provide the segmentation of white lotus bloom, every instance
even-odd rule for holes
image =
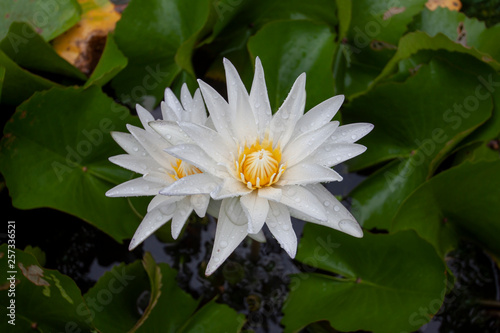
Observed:
[[[177,139],[186,142],[186,135],[174,129],[167,139],[162,137],[151,128],[148,123],[154,121],[152,114],[138,104],[136,109],[144,129],[129,125],[127,127],[130,133],[112,132],[112,138],[128,153],[109,158],[113,163],[143,175],[143,176],[118,185],[106,193],[107,197],[154,196],[147,209],[147,213],[132,238],[128,249],[132,250],[165,223],[171,220],[172,236],[176,239],[193,210],[201,217],[205,216],[210,199],[208,194],[193,192],[187,195],[168,196],[160,195],[160,190],[188,176],[200,174],[202,171],[193,165],[181,159],[172,156],[165,152]],[[181,89],[181,103],[169,88],[165,90],[165,101],[161,103],[162,118],[171,122],[189,122],[203,126],[207,121],[207,114],[200,91],[198,89],[192,98],[186,85]]]
[[[342,126],[336,121],[331,121],[344,100],[343,96],[332,97],[304,114],[306,94],[305,89],[305,73],[299,76],[283,104],[273,116],[271,110],[261,62],[257,57],[254,80],[249,95],[235,68],[228,60],[224,61],[227,85],[228,102],[203,81],[198,81],[213,124],[206,126],[191,122],[178,122],[182,131],[190,137],[193,143],[176,145],[165,149],[170,154],[189,163],[204,172],[183,178],[159,192],[166,195],[186,195],[194,193],[207,193],[217,200],[222,199],[212,255],[205,274],[210,275],[218,268],[247,235],[259,233],[265,223],[286,252],[293,258],[297,248],[297,239],[291,224],[291,216],[333,228],[357,237],[362,237],[362,230],[352,215],[320,182],[342,181],[342,177],[330,168],[364,152],[366,147],[353,143],[372,130],[373,124],[361,123]],[[165,124],[159,122],[150,124],[159,134],[166,135]],[[214,188],[214,176],[222,181]]]

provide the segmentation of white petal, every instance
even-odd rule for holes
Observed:
[[[166,151],[167,153],[180,159],[191,164],[201,170],[209,173],[218,177],[223,177],[228,176],[225,168],[217,165],[215,161],[204,152],[199,146],[192,144],[183,144],[170,147]]]
[[[355,142],[363,137],[371,131],[374,127],[374,125],[367,123],[355,123],[351,124],[345,125],[339,127],[330,137],[325,143],[351,143]]]
[[[269,186],[265,186],[267,187],[259,188],[258,193],[259,197],[267,199],[272,201],[279,202],[281,199],[282,194],[282,190],[280,188]]]
[[[287,144],[294,130],[297,121],[302,116],[304,111],[306,94],[305,89],[305,80],[306,76],[303,72],[295,82],[289,94],[282,105],[273,117],[270,123],[270,139],[276,144],[280,144],[282,148]]]
[[[224,58],[224,63],[227,85],[228,101],[230,108],[230,123],[233,135],[239,142],[254,141],[258,134],[257,127],[252,109],[249,103],[249,95],[235,68],[230,61]]]
[[[248,233],[254,234],[260,231],[266,220],[268,214],[269,208],[269,204],[267,199],[262,198],[257,195],[257,191],[253,191],[248,194],[241,197],[240,202],[244,212],[248,219]]]
[[[163,195],[185,195],[204,194],[208,194],[215,190],[218,186],[219,180],[213,176],[209,174],[205,173],[200,173],[198,174],[190,175],[182,178],[174,182],[167,187],[162,189],[159,193]]]
[[[310,222],[326,226],[343,232],[355,237],[360,238],[363,236],[363,232],[356,220],[348,210],[322,185],[318,184],[305,186],[323,203],[327,214],[327,221],[321,221],[317,219],[312,219],[308,216],[304,216],[301,212],[294,211],[293,209],[289,209],[294,217]]]
[[[156,195],[150,202],[147,209],[148,212],[152,210],[161,205],[167,205],[181,200],[185,197],[181,196],[172,196]]]
[[[176,122],[168,121],[154,121],[149,124],[151,128],[171,144],[175,145],[187,143],[191,143],[192,141],[188,135],[184,132]]]
[[[132,250],[136,247],[152,234],[164,224],[171,219],[176,207],[176,203],[167,203],[169,204],[159,205],[154,209],[148,212],[139,226],[136,231],[129,245],[129,250]]]
[[[210,196],[201,194],[199,195],[191,195],[190,197],[191,203],[196,213],[200,218],[205,216],[207,211],[210,200]]]
[[[222,201],[223,200],[210,200],[208,205],[207,212],[210,215],[216,218],[220,217],[219,216],[219,213]]]
[[[211,197],[216,200],[224,199],[226,198],[245,195],[253,191],[246,186],[240,181],[235,179],[229,175],[224,178],[224,182],[221,187],[220,187],[211,193]]]
[[[210,156],[219,163],[222,163],[228,166],[232,165],[234,163],[230,158],[230,154],[228,153],[232,147],[228,147],[225,142],[223,138],[215,131],[207,127],[200,125],[192,123],[183,122],[178,124],[184,132],[200,147]]]
[[[282,175],[280,179],[277,184],[281,186],[286,185],[301,185],[313,183],[329,182],[336,181],[341,181],[342,177],[335,171],[327,167],[316,164],[300,163],[285,171]]]
[[[308,161],[322,165],[326,167],[331,167],[339,164],[346,160],[347,160],[359,155],[365,151],[366,151],[366,147],[358,144],[349,144],[345,143],[335,144],[327,144],[325,143],[318,148],[309,158]]]
[[[111,197],[117,197],[140,196],[144,196],[157,195],[164,185],[150,182],[145,180],[142,178],[138,178],[125,182],[111,189],[106,192],[106,196]]]
[[[131,125],[127,125],[128,129],[132,134],[146,150],[152,158],[162,166],[170,165],[176,161],[173,158],[164,152],[164,148],[165,149],[171,146],[168,142],[159,136],[156,132],[153,134],[139,128]]]
[[[149,155],[139,142],[136,140],[134,136],[128,133],[116,132],[110,132],[113,138],[128,154],[136,156],[149,156]]]
[[[330,122],[319,129],[315,131],[308,132],[299,136],[285,146],[282,155],[282,159],[287,165],[287,169],[292,167],[306,158],[310,155],[313,154],[316,149],[321,146],[324,141],[334,132],[338,125],[338,122]]]
[[[130,155],[120,155],[114,156],[109,158],[110,161],[115,164],[132,171],[142,174],[152,171],[162,167],[155,160],[149,157],[141,157]]]
[[[170,108],[169,112],[173,111],[174,117],[170,114],[170,118],[177,118],[173,120],[177,121],[181,121],[184,110],[178,99],[170,88],[166,88],[165,93],[165,104]]]
[[[212,274],[229,256],[233,251],[242,241],[247,235],[247,224],[241,222],[246,220],[245,214],[243,212],[239,203],[239,198],[230,198],[222,200],[221,208],[217,225],[216,232],[212,254],[205,273],[208,276]]]
[[[168,186],[174,182],[174,178],[172,177],[168,174],[164,172],[160,172],[152,171],[143,175],[143,179],[144,179],[148,181],[156,183],[161,184],[164,186]]]
[[[198,88],[195,92],[193,99],[192,109],[188,111],[191,113],[191,117],[190,121],[204,126],[207,120],[207,114],[201,93],[199,89]]]
[[[326,213],[324,207],[317,197],[304,187],[296,185],[290,185],[282,187],[282,197],[280,201],[281,203],[313,218],[322,221],[326,221],[327,219]]]
[[[146,130],[151,133],[153,133],[152,129],[149,127],[148,123],[155,120],[152,114],[147,110],[143,107],[141,105],[137,104],[136,106],[136,110],[140,120],[145,130]]]
[[[161,109],[162,119],[166,121],[171,121],[175,122],[179,121],[179,117],[174,110],[172,110],[163,100],[160,104]]]
[[[297,247],[297,239],[296,235],[292,226],[290,215],[288,208],[284,205],[278,203],[270,202],[270,211],[268,215],[267,223],[266,223],[270,231],[280,244],[283,249],[288,253],[291,258],[295,258]]]
[[[304,114],[298,121],[295,128],[294,137],[307,132],[313,131],[320,128],[329,122],[335,115],[344,101],[344,95],[339,95],[331,98],[319,104]]]
[[[189,197],[187,197],[182,200],[177,202],[177,205],[173,216],[171,225],[172,235],[173,239],[177,239],[188,218],[193,210]]]
[[[263,231],[261,229],[258,233],[254,234],[248,234],[248,238],[249,237],[256,241],[261,243],[265,243],[266,242],[266,238]]]
[[[186,83],[184,83],[181,88],[181,92],[180,96],[183,109],[186,110],[181,114],[189,115],[190,117],[191,112],[194,108],[193,101],[193,99],[188,88]],[[182,117],[182,121],[191,121],[191,118],[187,119],[184,117]]]
[[[267,129],[272,118],[272,113],[268,96],[267,87],[266,87],[264,71],[259,56],[255,60],[255,72],[249,98],[249,103],[253,110],[256,123],[259,130],[259,134],[262,138],[266,129]]]
[[[210,113],[211,119],[214,126],[218,133],[223,137],[225,142],[231,142],[233,137],[232,133],[231,133],[229,121],[230,113],[229,105],[227,103],[220,95],[217,91],[216,91],[209,85],[200,80],[198,80],[203,97],[205,101],[207,107]]]

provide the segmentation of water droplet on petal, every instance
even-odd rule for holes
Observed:
[[[212,259],[215,261],[213,262],[217,263],[221,260],[220,259],[216,257]]]
[[[288,119],[289,118],[289,114],[285,112],[284,111],[281,115],[283,119]]]
[[[351,137],[352,140],[356,140],[357,138],[357,136],[353,134]]]
[[[342,157],[341,156],[337,156],[336,160],[339,161],[343,160],[342,159]]]
[[[288,231],[290,228],[291,227],[287,224],[284,224],[282,227],[284,231]]]
[[[328,201],[324,201],[324,203],[323,203],[325,207],[331,206],[329,205],[332,204]]]
[[[338,212],[340,210],[339,206],[335,206],[334,209],[334,211]]]
[[[293,200],[298,203],[302,200],[298,197],[297,197]]]
[[[221,248],[223,248],[227,247],[228,243],[225,241],[221,241],[219,245],[220,245]]]
[[[133,147],[133,151],[137,152],[139,149],[138,147]]]

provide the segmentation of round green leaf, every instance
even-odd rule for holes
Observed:
[[[391,332],[414,331],[427,322],[439,309],[443,301],[446,288],[445,264],[437,255],[433,247],[411,231],[405,231],[392,234],[375,234],[366,233],[361,240],[318,225],[306,224],[296,259],[314,268],[308,268],[309,273],[295,275],[292,279],[290,287],[291,291],[283,309],[284,315],[282,322],[286,328],[285,332],[295,332],[310,323],[321,320],[328,320],[335,329],[342,331],[351,331],[364,330],[372,332]],[[326,271],[326,274],[310,273],[317,268]],[[335,276],[325,275],[333,272]]]
[[[132,236],[141,218],[134,213],[136,209],[143,211],[144,206],[134,207],[135,202],[125,198],[107,198],[104,193],[114,186],[132,178],[134,174],[110,163],[108,157],[122,153],[121,149],[110,136],[110,131],[125,131],[125,123],[138,124],[138,120],[130,116],[128,109],[118,105],[97,87],[93,86],[87,89],[79,88],[54,88],[46,92],[38,93],[17,108],[16,112],[4,128],[4,137],[0,144],[0,170],[4,176],[15,207],[23,209],[42,207],[51,207],[77,216],[99,228],[119,241]]]
[[[0,1],[0,13],[2,13],[2,18],[0,21],[0,40],[5,36],[12,22],[26,22],[46,40],[49,41],[61,34],[67,30],[79,21],[81,10],[77,0],[54,1],[40,0],[18,0],[14,1]]]
[[[439,253],[443,256],[456,246],[457,236],[466,237],[478,242],[498,257],[500,253],[500,244],[497,239],[500,232],[500,188],[500,157],[497,152],[497,160],[472,163],[467,162],[443,172],[439,174],[424,184],[409,197],[401,207],[393,221],[395,230],[408,229],[415,229],[419,235],[434,245]]]
[[[248,48],[253,58],[259,56],[265,69],[266,81],[271,107],[275,112],[288,94],[296,78],[303,72],[307,73],[306,89],[308,93],[306,107],[308,109],[333,96],[333,79],[332,68],[335,36],[326,24],[317,24],[312,21],[303,21],[278,21],[265,25],[255,36],[251,37],[248,43]]]
[[[68,330],[89,332],[94,328],[91,321],[79,314],[88,310],[87,306],[84,301],[79,288],[73,280],[57,271],[41,267],[33,256],[20,250],[9,248],[5,243],[0,246],[0,263],[3,268],[0,272],[0,278],[3,284],[0,293],[3,300],[8,300],[8,302],[3,302],[0,308],[2,317],[0,328],[3,332],[30,332],[34,324],[41,332],[64,332]],[[8,323],[8,321],[13,318],[6,315],[13,312],[8,307],[14,300],[15,326]],[[13,278],[15,282],[15,288],[10,290],[10,282],[9,278]],[[16,294],[8,296],[9,291]]]
[[[131,1],[123,13],[121,20],[116,24],[115,39],[119,48],[128,59],[128,66],[111,81],[118,97],[122,101],[131,105],[138,103],[148,107],[154,107],[161,100],[165,88],[169,86],[182,69],[193,73],[191,62],[191,54],[199,33],[205,25],[209,15],[209,6],[208,1],[188,0],[154,0],[150,1]]]

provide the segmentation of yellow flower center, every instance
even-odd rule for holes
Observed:
[[[244,149],[240,148],[238,159],[235,164],[236,173],[243,183],[245,183],[249,189],[254,189],[261,188],[264,186],[269,186],[277,182],[282,174],[285,170],[287,166],[280,164],[281,160],[281,152],[279,147],[272,149],[272,142],[265,140],[262,142],[257,141],[249,147],[245,145]]]
[[[202,171],[190,164],[181,160],[182,159],[176,159],[176,163],[172,163],[171,165],[173,169],[175,172],[175,174],[170,174],[170,175],[174,180],[178,180],[186,176],[193,175],[193,174],[202,173]]]

